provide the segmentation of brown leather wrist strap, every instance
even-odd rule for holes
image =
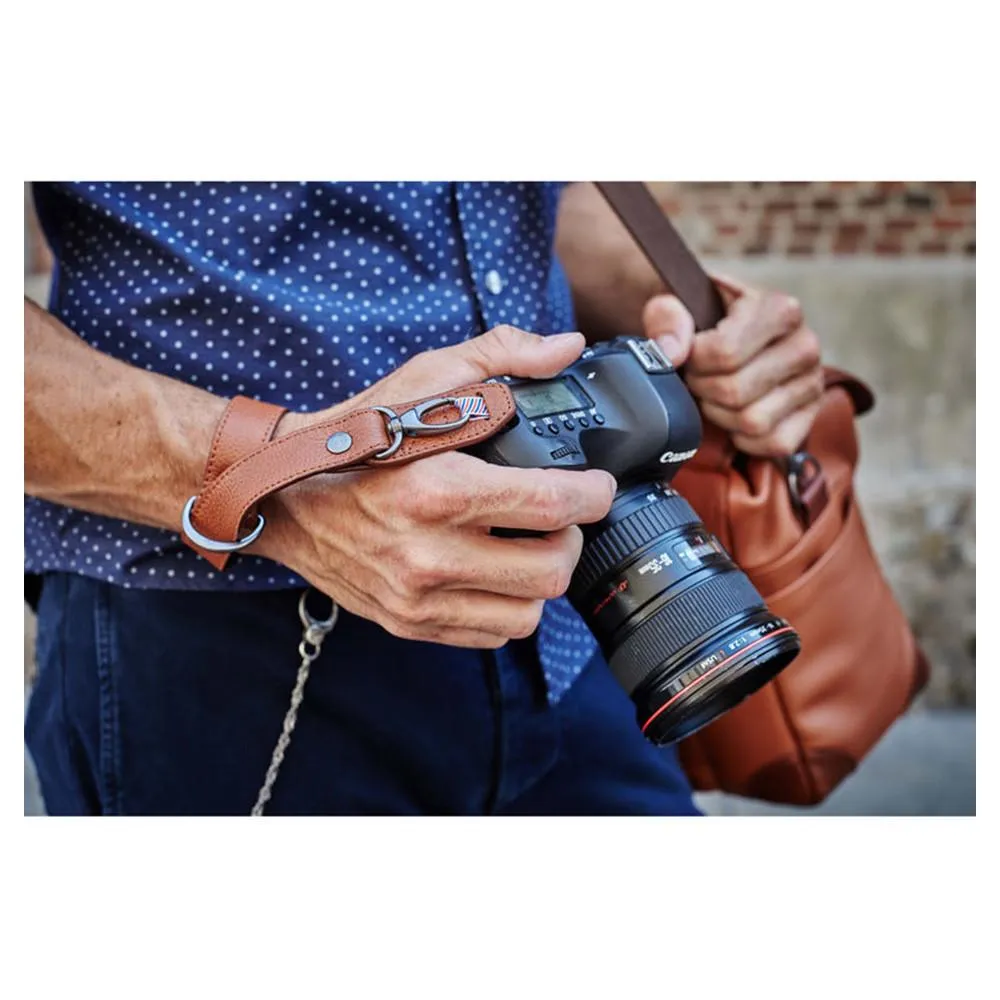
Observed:
[[[281,418],[287,411],[284,407],[240,396],[230,400],[216,429],[202,484],[202,491],[228,467],[249,452],[270,441]]]
[[[244,453],[210,480],[206,474],[205,487],[199,496],[190,498],[181,517],[184,540],[221,570],[230,554],[248,546],[258,538],[264,526],[264,517],[255,510],[258,504],[273,493],[313,475],[359,468],[396,465],[443,451],[462,448],[487,439],[509,423],[516,410],[510,389],[502,383],[479,383],[416,401],[392,406],[372,406],[333,417]],[[208,461],[218,466],[216,449]],[[257,418],[263,428],[263,413]]]
[[[277,405],[240,396],[230,400],[216,428],[203,477],[200,496],[204,494],[211,485],[225,469],[248,453],[269,442],[272,438],[279,422],[288,409]],[[214,553],[198,546],[186,533],[182,533],[182,538],[187,545],[206,558],[218,569],[223,569],[228,561],[228,553]]]

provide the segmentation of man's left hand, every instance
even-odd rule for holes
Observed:
[[[643,313],[644,334],[658,342],[675,366],[684,365],[685,380],[692,394],[698,399],[705,418],[729,432],[737,449],[752,455],[774,457],[792,454],[802,445],[818,413],[824,384],[818,336],[806,325],[799,302],[788,295],[743,287],[728,279],[715,279],[727,306],[727,315],[715,328],[695,335],[693,317],[675,296],[658,295],[648,301]]]

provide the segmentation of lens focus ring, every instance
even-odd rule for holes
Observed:
[[[612,525],[585,545],[573,577],[571,593],[583,596],[602,576],[613,569],[618,569],[644,547],[660,538],[667,532],[685,524],[700,523],[700,518],[684,498],[676,494],[663,496],[659,501],[642,506]]]
[[[671,600],[624,639],[611,656],[609,664],[618,681],[630,695],[648,675],[660,669],[662,664],[691,642],[711,632],[720,624],[734,615],[764,607],[763,600],[748,578],[737,569],[723,574],[713,576]]]

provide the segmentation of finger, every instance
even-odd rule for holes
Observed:
[[[598,521],[608,513],[617,486],[613,477],[602,470],[525,469],[493,465],[471,455],[450,452],[420,460],[412,465],[377,472],[362,483],[358,494],[369,506],[375,519],[384,519],[387,503],[412,526],[469,525],[555,532],[570,525]]]
[[[802,310],[797,300],[783,294],[769,293],[763,295],[747,294],[736,301],[728,314],[717,327],[696,337],[688,363],[688,369],[703,375],[735,372],[768,344],[792,333],[802,322]]]
[[[729,431],[750,438],[761,438],[771,434],[782,420],[802,407],[810,405],[823,395],[823,374],[820,369],[796,377],[780,385],[749,406],[740,410],[731,410],[710,402],[702,402],[702,409],[706,419]]]
[[[439,553],[440,566],[447,581],[445,590],[477,590],[524,599],[554,599],[566,594],[582,549],[583,537],[579,528],[571,526],[539,537],[521,538],[500,538],[486,534],[465,536],[460,545],[451,546],[448,553]]]
[[[316,579],[309,581],[321,592],[326,593],[336,589],[337,595],[334,599],[345,610],[355,615],[376,623],[392,635],[409,640],[431,642],[459,647],[496,649],[505,644],[508,639],[496,633],[461,627],[451,627],[433,623],[411,624],[395,616],[349,581],[342,579],[332,588],[327,581]]]
[[[434,620],[447,628],[457,628],[494,635],[503,639],[520,639],[530,637],[537,628],[543,611],[544,601],[515,598],[477,591],[439,592],[432,596],[429,612],[434,616]]]
[[[536,378],[549,377],[556,374],[579,357],[585,345],[583,334],[573,332],[549,336],[542,336],[506,325],[495,327],[484,334],[452,348],[463,360],[477,369],[477,376],[482,378],[505,374]]]
[[[748,285],[740,280],[713,270],[709,272],[710,278],[719,291],[727,308],[731,307],[737,299],[747,295],[757,295],[762,294],[760,290]]]
[[[790,335],[768,346],[739,370],[731,374],[700,375],[689,366],[686,378],[687,385],[693,394],[699,398],[733,410],[745,408],[789,379],[817,368],[820,361],[820,346],[815,332],[802,325]]]
[[[802,447],[820,410],[821,402],[816,402],[798,410],[784,420],[768,435],[753,437],[740,434],[733,434],[734,445],[740,450],[748,454],[764,457],[779,457],[793,454]]]
[[[467,492],[468,500],[462,522],[478,526],[552,532],[577,524],[593,523],[608,515],[617,487],[614,478],[603,470],[518,469],[484,464],[487,471],[481,472]]]
[[[643,329],[646,337],[654,339],[675,367],[679,367],[688,359],[695,334],[695,324],[692,315],[675,295],[657,295],[647,301],[642,314]]]
[[[388,617],[382,620],[372,617],[374,621],[392,635],[408,641],[419,641],[463,648],[498,649],[507,643],[508,638],[492,633],[468,629],[427,626],[415,627]]]
[[[382,585],[392,591],[402,603],[416,600],[436,591],[475,590],[507,597],[533,600],[558,598],[566,592],[582,548],[582,534],[579,528],[571,526],[544,536],[515,538],[490,536],[484,529],[463,530],[452,528],[424,532],[408,544],[398,558],[389,560],[383,558],[375,568]]]
[[[482,335],[456,345],[435,351],[431,357],[435,367],[449,367],[449,375],[453,376],[453,364],[465,366],[472,380],[507,374],[522,377],[543,378],[555,375],[578,358],[585,345],[583,334],[572,332],[549,336],[543,336],[525,331],[514,326],[496,326]]]
[[[521,599],[472,590],[456,591],[435,590],[416,600],[401,600],[395,593],[387,592],[384,601],[385,610],[390,617],[394,628],[408,630],[410,638],[438,635],[444,630],[453,629],[482,633],[504,639],[529,637],[537,627],[545,601]]]
[[[489,633],[462,629],[441,629],[417,640],[431,642],[436,644],[464,648],[491,649],[495,650],[503,647],[509,641],[507,638]]]
[[[459,344],[423,352],[368,389],[354,397],[353,404],[416,398],[451,389],[456,386],[503,374],[539,378],[550,377],[561,371],[579,357],[585,345],[583,334],[575,333],[542,336],[508,326],[499,326],[482,335]]]

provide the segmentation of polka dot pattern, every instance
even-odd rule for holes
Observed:
[[[350,398],[421,351],[456,343],[503,322],[545,334],[574,328],[568,284],[551,250],[560,185],[516,183],[304,182],[83,183],[35,184],[36,208],[58,263],[49,309],[92,346],[136,366],[180,379],[222,396],[241,394],[307,412]],[[181,544],[178,535],[25,497],[25,571],[71,571],[129,587],[196,589],[266,589],[304,585],[284,567],[258,557],[240,557],[219,573]],[[539,632],[539,651],[552,701],[558,700],[597,649],[588,629],[563,599],[548,603]]]

